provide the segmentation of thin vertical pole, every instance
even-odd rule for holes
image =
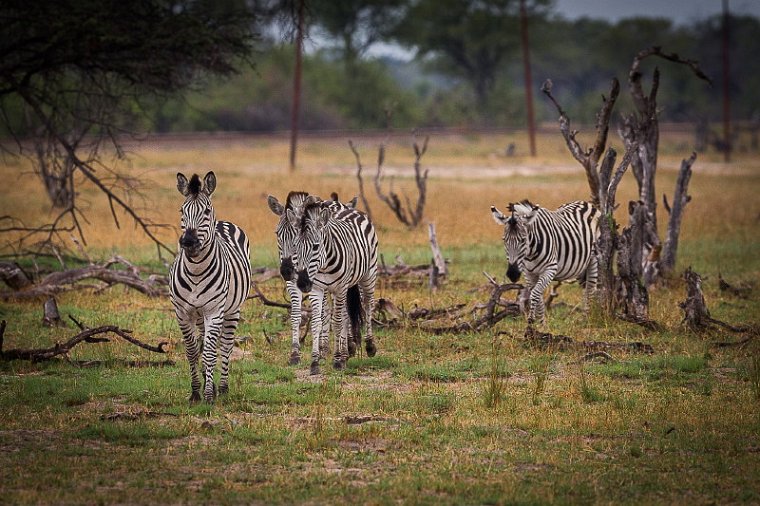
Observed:
[[[536,157],[535,130],[535,122],[533,106],[532,80],[528,33],[527,16],[525,0],[520,0],[520,7],[521,41],[524,68],[524,72],[526,99],[526,106],[529,136],[530,150],[531,156]]]
[[[303,38],[304,8],[305,0],[299,0],[297,16],[298,16],[296,37],[295,44],[295,61],[292,106],[291,125],[290,160],[289,170],[292,172],[296,170],[296,157],[300,111],[302,60]]]
[[[730,83],[729,41],[729,9],[728,0],[723,0],[722,39],[722,54],[723,92],[723,125],[724,147],[724,162],[730,162],[732,146],[731,138],[730,109],[730,93],[729,89]]]

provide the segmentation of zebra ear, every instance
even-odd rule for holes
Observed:
[[[314,204],[321,201],[322,200],[318,197],[313,195],[309,195],[304,199],[303,206],[304,208],[312,204]]]
[[[358,201],[358,196],[354,196],[353,199],[346,204],[347,207],[353,208],[355,209],[357,205]]]
[[[189,185],[187,177],[181,173],[177,173],[177,189],[183,196],[187,196],[189,194],[188,185]]]
[[[292,227],[297,228],[299,227],[299,219],[295,212],[291,209],[287,209],[285,210],[286,216],[287,218]]]
[[[213,171],[209,171],[204,178],[204,190],[206,194],[210,196],[215,190],[217,184],[216,177]]]
[[[331,215],[331,212],[329,208],[323,208],[325,209],[321,209],[319,214],[318,221],[317,223],[319,227],[321,227],[325,226],[329,219]]]
[[[506,216],[498,210],[495,206],[491,206],[491,212],[494,219],[496,223],[502,225],[506,225],[508,218],[507,216]]]
[[[284,213],[285,209],[283,205],[279,203],[276,197],[269,195],[267,199],[268,205],[270,209],[275,215],[280,216]]]

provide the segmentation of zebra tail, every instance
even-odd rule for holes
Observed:
[[[363,323],[364,317],[362,306],[360,290],[357,284],[348,289],[347,296],[347,309],[353,337],[357,344],[361,342],[361,327]]]

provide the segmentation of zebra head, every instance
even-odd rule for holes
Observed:
[[[524,218],[519,212],[515,210],[514,205],[509,204],[510,216],[505,215],[494,206],[491,206],[492,216],[497,223],[504,226],[504,231],[503,240],[508,262],[508,268],[505,275],[514,283],[519,280],[523,266],[527,248],[527,226]]]
[[[280,274],[285,281],[294,281],[296,274],[294,266],[294,259],[295,253],[294,246],[297,229],[293,226],[288,218],[287,211],[291,210],[295,217],[295,221],[300,222],[305,206],[318,200],[318,197],[312,196],[305,192],[299,191],[291,191],[288,195],[284,206],[272,195],[268,195],[268,205],[271,211],[280,218],[276,227],[275,231],[277,239],[280,262]]]
[[[324,242],[325,228],[332,215],[330,209],[321,202],[311,202],[304,207],[300,216],[293,210],[286,210],[287,219],[295,231],[294,250],[293,260],[297,276],[297,286],[304,293],[308,293],[312,290],[313,281],[324,259],[325,253]]]
[[[205,176],[202,183],[197,173],[188,180],[186,176],[181,173],[177,173],[177,187],[180,193],[186,198],[181,208],[181,226],[182,234],[179,240],[179,245],[188,257],[196,257],[210,245],[214,237],[216,221],[215,214],[210,197],[216,187],[216,178],[214,172],[210,171]]]

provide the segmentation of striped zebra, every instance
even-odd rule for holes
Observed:
[[[378,242],[374,227],[364,213],[348,208],[333,213],[330,208],[331,203],[311,202],[305,206],[300,214],[292,210],[285,210],[287,218],[296,233],[294,244],[294,265],[297,275],[296,286],[304,293],[311,293],[313,297],[311,327],[313,336],[318,335],[323,324],[321,306],[324,300],[324,292],[333,294],[332,326],[336,336],[334,363],[336,369],[344,368],[349,355],[348,342],[348,315],[347,298],[351,297],[348,289],[358,284],[361,304],[359,309],[366,325],[366,349],[368,356],[375,356],[376,350],[372,328],[372,312],[374,304],[374,292],[377,275],[377,258]],[[311,374],[319,374],[320,345],[314,340],[312,351]]]
[[[291,191],[286,198],[285,205],[281,204],[276,197],[268,195],[268,205],[271,211],[280,218],[275,230],[280,260],[280,273],[285,282],[291,305],[290,317],[291,327],[291,353],[289,359],[289,365],[297,365],[300,361],[300,325],[302,314],[302,294],[296,283],[296,276],[293,260],[295,254],[294,245],[296,234],[296,230],[287,218],[285,210],[291,210],[300,219],[307,204],[321,201],[318,196],[310,196],[307,192],[297,191]],[[327,355],[330,314],[330,305],[325,291],[322,303],[322,319],[323,325],[320,334],[315,337],[321,343],[320,350],[323,357]],[[341,203],[336,193],[332,193],[330,201],[324,202],[333,213],[348,209],[355,209],[357,201],[356,197],[347,203]],[[359,321],[352,321],[352,335],[349,341],[350,355],[354,355],[356,347],[360,344]],[[358,303],[360,309],[360,296],[357,285],[349,288],[348,303],[353,306]],[[357,315],[357,310],[348,312],[352,315]]]
[[[200,401],[200,381],[197,365],[199,356],[202,352],[202,368],[204,376],[204,399],[211,404],[216,396],[214,381],[218,346],[221,353],[220,394],[227,393],[230,355],[233,347],[233,336],[238,324],[241,308],[250,288],[251,268],[249,257],[249,241],[242,229],[230,222],[217,221],[210,197],[216,187],[216,178],[213,172],[208,172],[202,181],[194,174],[189,181],[182,173],[177,173],[177,188],[186,199],[180,210],[182,234],[179,240],[180,249],[170,270],[170,288],[171,298],[184,341],[191,374],[191,403]]]
[[[578,201],[564,204],[555,211],[550,211],[533,204],[526,199],[521,202],[508,204],[511,215],[507,216],[491,205],[492,215],[496,222],[504,226],[504,242],[508,263],[507,277],[514,283],[519,279],[521,272],[525,273],[526,285],[520,298],[523,305],[529,300],[528,315],[528,325],[536,321],[545,322],[545,307],[543,293],[552,280],[562,281],[572,279],[585,280],[584,303],[585,308],[597,286],[597,263],[595,244],[598,237],[598,227],[599,211],[588,202]]]

